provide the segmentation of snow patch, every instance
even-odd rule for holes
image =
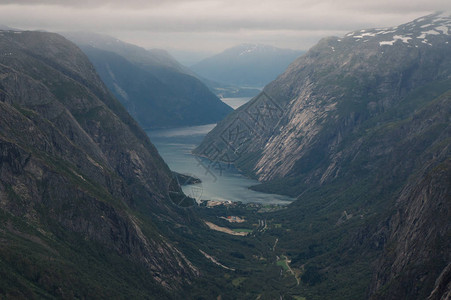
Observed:
[[[431,30],[423,32],[416,38],[420,39],[424,39],[426,36],[427,35],[440,35],[441,33],[435,30]],[[448,34],[448,29],[446,26],[447,32]]]
[[[423,32],[421,33],[428,35],[426,34],[435,35],[440,35],[440,32],[433,30],[428,30],[430,31]]]
[[[397,40],[394,40],[390,41],[385,41],[379,42],[380,47],[381,46],[386,45],[390,45],[392,46],[396,41]]]
[[[403,42],[408,44],[410,39],[413,39],[410,37],[402,36],[398,35],[394,35],[396,36],[393,36],[393,40],[389,41],[385,41],[379,42],[380,47],[381,46],[386,45],[394,45],[395,42],[399,40]]]
[[[362,33],[364,34],[358,35],[353,36],[353,37],[358,39],[368,36],[374,37],[376,34],[377,33]]]
[[[376,34],[381,35],[390,34],[390,33],[394,33],[397,31],[395,30],[383,30],[376,33]]]
[[[396,34],[393,38],[395,39],[393,40],[400,40],[404,43],[409,43],[409,40],[413,38],[404,36],[397,35]]]
[[[434,29],[437,31],[441,31],[443,34],[450,35],[451,33],[448,27],[446,26],[439,26]]]
[[[245,43],[247,44],[242,44],[236,49],[237,53],[238,56],[247,55],[245,54],[252,53],[261,53],[270,51],[274,52],[276,48],[270,46],[266,47],[266,46],[259,44],[249,43]]]
[[[436,16],[435,17],[433,22],[435,23],[444,22],[442,21],[448,22],[450,21],[450,17],[449,13],[443,12],[445,13],[442,13]]]
[[[250,53],[254,50],[248,49],[244,51],[242,51],[239,55],[239,56],[244,55],[247,53]]]

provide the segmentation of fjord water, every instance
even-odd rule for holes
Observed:
[[[258,184],[258,181],[247,178],[232,166],[226,166],[221,170],[210,165],[208,160],[196,157],[190,153],[196,146],[200,144],[204,137],[216,124],[208,124],[210,125],[153,130],[147,132],[160,154],[172,170],[184,174],[192,175],[201,179],[202,184],[184,186],[183,189],[186,194],[193,196],[196,200],[235,201],[240,201],[244,203],[255,202],[269,204],[288,204],[295,199],[281,195],[267,194],[250,190],[248,187]],[[240,98],[243,103],[250,98]]]
[[[235,110],[236,109],[250,100],[252,98],[246,97],[242,97],[238,98],[222,98],[221,100],[225,103],[231,107]]]

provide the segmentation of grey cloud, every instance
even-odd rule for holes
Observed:
[[[118,0],[54,0],[0,0],[0,5],[5,4],[5,5],[9,4],[25,6],[34,5],[51,5],[64,7],[81,8],[106,7],[129,7],[138,8],[164,5],[169,3],[173,3],[188,2],[192,0],[173,0],[169,1],[159,0],[127,0],[129,1]]]
[[[136,0],[126,1],[112,0],[90,1],[86,0],[72,1],[44,0],[40,1],[24,0],[20,1],[0,0],[0,22],[9,26],[30,29],[43,29],[51,31],[84,30],[104,32],[147,47],[156,47],[186,49],[196,47],[203,50],[218,51],[235,43],[246,42],[263,42],[282,47],[301,48],[308,48],[325,35],[341,35],[346,32],[361,28],[393,26],[438,10],[451,10],[451,1],[443,0],[413,0],[409,1],[399,0],[371,0],[367,1],[347,0],[340,1],[324,0],[320,1],[308,0],[175,0],[168,1],[154,0]]]

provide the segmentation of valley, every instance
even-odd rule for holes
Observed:
[[[242,44],[199,62],[192,70],[180,64],[164,50],[144,48],[106,35],[86,32],[60,34],[0,27],[0,38],[0,299],[236,299],[339,300],[358,299],[381,300],[413,299],[442,300],[451,298],[451,14],[436,12],[390,28],[368,28],[322,39],[306,53],[258,44]]]
[[[172,170],[183,174],[187,174],[200,179],[202,182],[196,185],[187,185],[182,187],[186,194],[194,198],[200,203],[201,200],[228,201],[248,203],[252,202],[285,205],[290,203],[295,200],[287,196],[263,193],[251,190],[250,187],[258,184],[258,181],[244,177],[232,164],[212,164],[209,160],[198,157],[191,154],[192,150],[200,143],[205,136],[215,125],[214,124],[200,126],[184,127],[147,131],[147,133],[160,154]]]
[[[266,86],[260,94],[230,114],[214,128],[194,151],[197,156],[210,158],[213,162],[226,164],[232,162],[241,172],[262,182],[254,190],[287,195],[298,198],[287,209],[268,214],[267,219],[272,219],[287,230],[264,230],[264,236],[274,233],[273,240],[278,238],[277,247],[284,250],[278,257],[280,267],[289,270],[286,262],[291,261],[290,268],[299,270],[301,296],[310,299],[439,299],[432,296],[432,285],[444,295],[449,294],[449,255],[449,189],[450,135],[450,71],[451,63],[448,28],[451,24],[449,15],[437,13],[392,28],[384,29],[364,29],[346,34],[343,38],[331,37],[322,40],[305,54],[297,59],[275,80]],[[442,229],[436,220],[446,225]]]

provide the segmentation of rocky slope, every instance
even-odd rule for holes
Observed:
[[[183,218],[169,199],[168,191],[178,189],[172,183],[172,174],[144,133],[117,100],[113,98],[100,79],[86,56],[73,44],[57,34],[20,31],[0,31],[0,245],[2,273],[8,279],[1,282],[0,292],[8,297],[43,297],[84,298],[94,295],[98,297],[121,297],[125,295],[165,297],[197,276],[198,271],[174,245],[171,240],[163,236],[154,221],[157,217],[182,222]]]
[[[286,69],[289,64],[304,52],[288,49],[283,49],[261,44],[242,44],[228,49],[218,54],[203,60],[190,67],[196,73],[202,77],[216,82],[239,86],[246,86],[261,87],[273,80]]]
[[[194,152],[218,162],[233,163],[240,169],[264,183],[255,189],[289,194],[300,198],[281,216],[292,223],[293,232],[279,243],[298,258],[293,267],[313,266],[315,283],[305,291],[313,299],[328,298],[327,290],[336,289],[336,299],[362,298],[366,286],[368,297],[387,299],[417,299],[446,297],[446,287],[449,276],[449,216],[449,163],[451,88],[451,17],[445,14],[433,14],[393,28],[363,30],[352,32],[341,38],[333,37],[324,39],[304,55],[291,64],[286,71],[266,87],[260,95],[230,115],[211,132]],[[371,284],[370,273],[375,273]]]
[[[199,80],[186,68],[180,64],[166,52],[162,50],[147,50],[137,46],[129,44],[108,36],[90,33],[63,33],[66,37],[77,44],[89,58],[100,76],[107,86],[126,108],[133,117],[145,128],[167,127],[197,125],[216,123],[224,118],[232,109],[220,100]]]
[[[310,181],[315,180],[323,182],[338,176],[340,171],[334,164],[338,154],[337,150],[345,138],[361,129],[364,122],[385,112],[401,102],[414,90],[429,83],[449,80],[451,72],[450,36],[447,29],[451,24],[451,19],[431,16],[394,28],[375,30],[365,30],[351,33],[342,38],[327,38],[322,40],[305,55],[293,62],[285,72],[264,88],[263,92],[247,104],[231,114],[213,130],[195,151],[196,154],[208,156],[208,148],[221,149],[221,153],[214,153],[221,160],[230,160],[251,159],[252,163],[238,165],[262,181],[268,181],[301,173],[308,173],[304,180]],[[230,129],[242,128],[239,135],[230,140],[227,136]],[[307,168],[317,170],[309,173]]]
[[[385,252],[378,264],[377,271],[372,283],[372,299],[398,299],[402,298],[437,299],[446,299],[451,296],[450,275],[451,259],[449,241],[449,235],[451,231],[449,219],[451,212],[450,196],[451,162],[449,158],[439,164],[428,165],[421,176],[404,188],[396,204],[397,210],[391,218],[387,227],[388,231],[388,239]],[[449,149],[446,150],[449,155]]]

